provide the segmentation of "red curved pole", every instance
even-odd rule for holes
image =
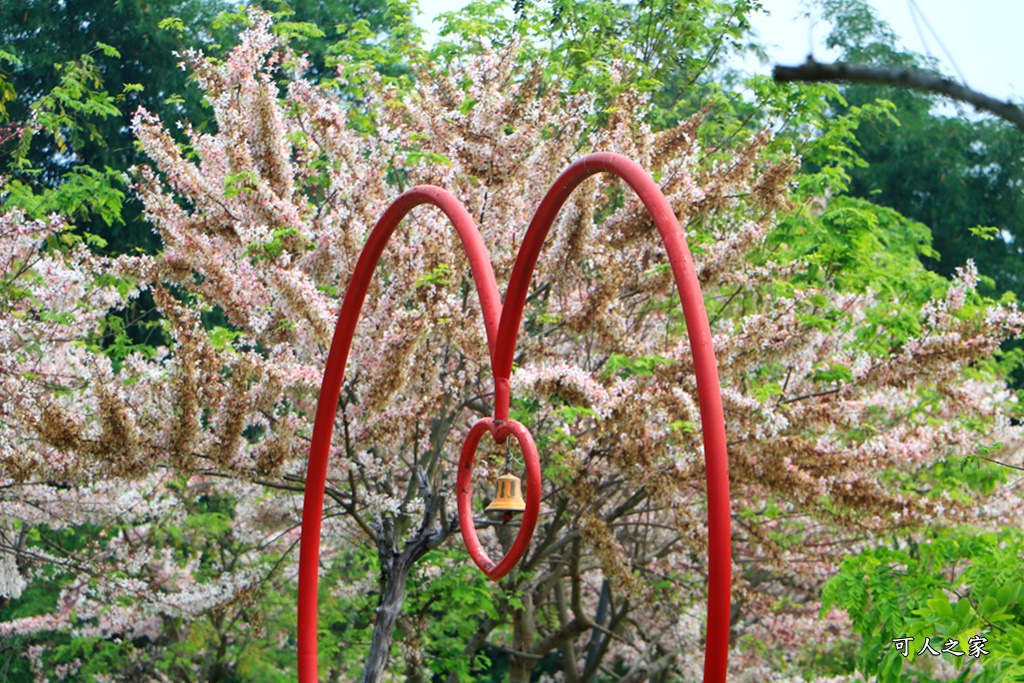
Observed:
[[[413,207],[427,203],[437,206],[445,213],[454,226],[468,255],[483,314],[489,349],[493,362],[501,305],[489,255],[473,220],[462,204],[449,192],[433,186],[418,186],[400,195],[387,209],[374,228],[359,258],[345,295],[326,364],[315,418],[305,488],[300,549],[298,598],[298,668],[300,683],[315,683],[318,679],[317,635],[318,577],[322,514],[328,459],[335,418],[346,365],[359,315],[377,264],[388,241],[399,223]]]
[[[495,419],[508,420],[509,386],[515,348],[529,286],[543,243],[558,212],[575,188],[588,177],[602,171],[617,174],[635,191],[652,217],[664,243],[680,295],[694,361],[705,451],[709,536],[709,572],[704,683],[725,683],[727,670],[731,587],[731,525],[727,452],[720,386],[709,324],[699,285],[683,231],[669,203],[657,185],[640,166],[623,156],[611,153],[597,153],[586,156],[574,163],[560,175],[543,199],[529,226],[512,271],[502,310],[498,337],[492,365],[495,378]]]

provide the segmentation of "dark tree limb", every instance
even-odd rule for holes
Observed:
[[[978,109],[987,111],[1010,123],[1024,133],[1024,109],[1006,101],[1001,101],[934,73],[905,68],[873,66],[840,62],[829,64],[818,63],[809,57],[806,63],[796,66],[776,65],[773,70],[774,80],[781,82],[845,82],[882,85],[914,89],[942,95],[971,104]]]

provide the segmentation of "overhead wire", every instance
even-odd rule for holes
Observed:
[[[929,59],[933,62],[935,61],[923,31],[919,22],[917,14],[913,0],[908,0],[908,10],[922,44]]]
[[[959,76],[961,81],[965,86],[969,87],[967,80],[950,52],[945,46],[942,40],[930,23],[922,10],[915,0],[908,0],[908,5],[911,11],[911,15],[923,44],[929,57],[933,59],[917,20],[915,13],[919,16],[940,47],[949,62]]]

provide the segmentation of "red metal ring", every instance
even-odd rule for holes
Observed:
[[[463,445],[458,468],[457,483],[457,500],[461,534],[470,555],[479,568],[493,581],[498,581],[508,573],[522,558],[532,538],[539,515],[539,506],[541,495],[541,475],[538,452],[529,430],[520,423],[513,421],[500,421],[493,418],[483,418],[472,427]],[[481,437],[488,430],[498,444],[502,444],[510,435],[516,438],[523,454],[526,472],[526,508],[523,513],[521,527],[510,549],[498,563],[494,563],[481,546],[473,521],[472,496],[472,473],[476,451]]]

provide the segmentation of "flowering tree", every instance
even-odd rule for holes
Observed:
[[[7,213],[0,238],[12,244],[2,272],[3,519],[0,591],[15,609],[0,629],[23,643],[40,680],[290,680],[297,512],[317,391],[343,289],[369,229],[398,192],[415,184],[438,184],[461,199],[479,225],[502,290],[534,206],[563,167],[586,151],[614,150],[650,169],[688,232],[710,312],[724,390],[734,503],[734,668],[752,681],[796,669],[812,654],[821,585],[845,555],[879,535],[916,529],[932,520],[999,523],[1020,509],[1009,487],[993,486],[983,506],[950,482],[947,463],[1009,433],[1002,390],[987,359],[1024,321],[1015,307],[984,301],[973,291],[978,275],[969,263],[951,283],[923,273],[915,258],[928,239],[900,217],[848,201],[806,203],[790,186],[799,161],[766,131],[727,148],[700,145],[700,114],[658,133],[645,123],[651,106],[622,68],[612,71],[612,106],[599,108],[588,94],[573,95],[517,42],[452,52],[439,62],[422,62],[412,84],[391,83],[347,63],[373,134],[351,124],[352,101],[303,79],[304,62],[274,38],[267,16],[257,14],[226,61],[184,56],[217,119],[216,133],[200,133],[183,122],[181,140],[150,112],[138,111],[132,129],[153,164],[134,171],[134,189],[164,246],[159,255],[100,260],[81,244],[59,250],[59,228]],[[704,478],[691,357],[668,265],[642,206],[614,178],[594,177],[575,193],[552,230],[529,296],[513,382],[513,417],[531,427],[545,471],[541,524],[522,566],[496,586],[477,575],[454,540],[454,464],[469,425],[492,411],[487,345],[467,263],[444,215],[429,208],[416,209],[391,240],[363,310],[336,419],[322,559],[322,668],[329,680],[397,678],[468,680],[487,667],[508,667],[513,680],[695,680],[700,670],[705,556]],[[145,288],[161,312],[161,344],[137,348],[96,338],[106,315]],[[480,516],[488,551],[500,554],[512,531]],[[478,477],[496,475],[505,457],[495,449],[479,463]],[[839,635],[849,626],[833,611],[824,627]]]

